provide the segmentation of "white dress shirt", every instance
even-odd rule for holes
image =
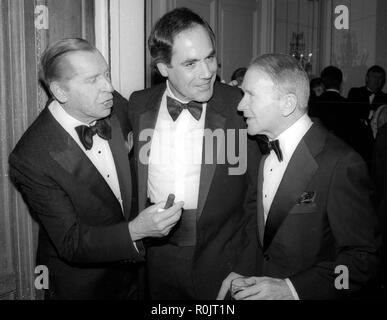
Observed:
[[[58,102],[54,100],[49,106],[49,110],[58,123],[61,125],[74,140],[89,159],[107,183],[119,202],[123,209],[123,204],[116,169],[115,164],[108,141],[101,138],[97,134],[93,136],[93,145],[90,150],[86,150],[82,144],[76,131],[75,128],[80,125],[87,125],[69,115]]]
[[[370,106],[372,104],[375,97],[375,93],[367,87],[366,88],[368,92],[370,92],[369,98],[369,102]]]
[[[263,175],[263,181],[262,194],[264,213],[264,220],[266,224],[268,214],[274,198],[290,160],[296,148],[305,134],[309,130],[313,123],[307,114],[305,114],[300,118],[294,124],[284,131],[274,140],[278,139],[280,148],[283,156],[283,160],[281,163],[272,149],[270,153],[266,159],[264,164]],[[289,279],[285,279],[295,299],[299,299],[297,292]]]
[[[156,202],[165,201],[170,193],[175,194],[175,201],[185,201],[184,209],[196,209],[198,204],[198,199],[201,168],[204,125],[207,104],[203,103],[203,111],[199,121],[194,118],[188,110],[184,109],[174,122],[167,109],[167,96],[186,104],[189,101],[182,101],[174,96],[167,80],[167,88],[162,98],[154,133],[152,138],[149,161],[148,174],[148,196],[151,202],[158,203]]]

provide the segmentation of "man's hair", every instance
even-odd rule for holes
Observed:
[[[40,65],[39,76],[40,80],[46,85],[47,89],[49,88],[51,82],[62,79],[64,75],[65,71],[63,64],[64,58],[69,54],[73,52],[80,51],[96,52],[98,50],[84,39],[76,38],[67,38],[59,41],[55,43],[51,46],[46,49],[43,54],[40,61]]]
[[[159,19],[153,28],[148,39],[148,45],[153,61],[153,65],[162,62],[166,64],[170,64],[172,55],[172,50],[175,37],[183,31],[194,28],[196,26],[202,26],[207,30],[214,48],[215,50],[215,36],[213,31],[207,22],[198,15],[185,7],[172,10]]]
[[[244,77],[247,70],[245,67],[241,67],[241,68],[236,69],[233,73],[231,77],[231,80],[235,80],[240,77]]]
[[[298,102],[297,108],[301,109],[305,109],[307,108],[310,91],[309,88],[309,79],[307,74],[303,68],[301,67],[296,59],[289,55],[274,53],[272,54],[265,54],[257,58],[251,63],[250,67],[255,67],[266,74],[272,81],[280,94],[288,94],[290,93],[296,95]]]
[[[313,78],[310,82],[310,88],[311,90],[316,87],[323,86],[324,86],[323,82],[321,78],[317,77],[318,78]]]
[[[372,73],[376,73],[383,74],[384,78],[386,77],[386,73],[383,67],[382,67],[378,65],[375,65],[371,67],[367,70],[367,75],[369,75],[372,71]]]
[[[383,67],[382,67],[378,65],[373,65],[375,66],[370,67],[367,72],[366,76],[368,77],[371,74],[369,73],[374,73],[381,74],[383,78],[382,79],[381,90],[384,86],[386,81],[386,73]]]
[[[325,68],[324,68],[322,72],[321,73],[321,77],[326,89],[333,89],[340,90],[340,87],[343,80],[343,76],[342,71],[338,68],[334,66],[329,66]]]

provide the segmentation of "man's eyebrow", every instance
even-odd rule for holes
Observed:
[[[186,59],[188,60],[184,60],[181,64],[194,63],[199,61],[201,59]],[[208,56],[205,57],[207,58],[215,56],[216,51],[214,50],[216,49],[212,50]]]
[[[186,59],[188,60],[184,60],[181,64],[185,64],[192,63],[199,61],[199,59]]]
[[[208,59],[208,57],[212,57],[215,56],[216,52],[214,48],[207,57]]]
[[[248,93],[246,94],[252,95],[252,94],[251,90],[241,87],[240,89],[244,92],[242,93]]]
[[[108,67],[107,69],[101,72],[90,73],[85,75],[85,78],[89,79],[92,78],[97,77],[103,74],[106,74],[108,71],[110,74],[110,70]]]

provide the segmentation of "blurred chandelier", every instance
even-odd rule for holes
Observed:
[[[308,71],[311,69],[311,63],[312,53],[305,54],[305,47],[306,47],[304,39],[304,33],[302,32],[298,33],[294,32],[292,34],[292,39],[290,42],[290,55],[294,57],[305,70]]]

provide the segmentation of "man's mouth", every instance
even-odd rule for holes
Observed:
[[[211,87],[211,81],[198,85],[198,88],[202,90],[209,90]]]
[[[107,108],[111,108],[113,105],[113,99],[109,99],[107,100],[106,100],[103,102],[104,106],[109,107]]]

